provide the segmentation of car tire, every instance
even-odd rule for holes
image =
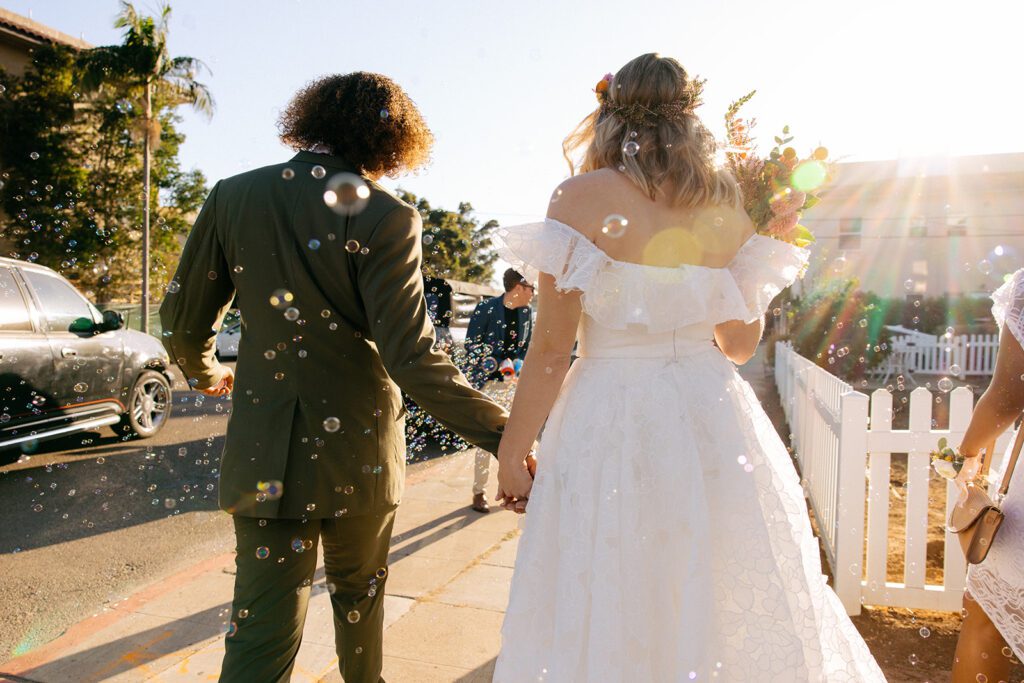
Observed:
[[[172,401],[171,385],[167,377],[158,371],[146,370],[138,376],[128,396],[127,412],[122,415],[118,428],[121,433],[138,438],[149,438],[154,436],[164,427],[171,413]]]

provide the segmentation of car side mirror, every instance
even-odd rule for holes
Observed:
[[[124,327],[124,316],[118,311],[109,310],[102,313],[103,321],[100,328],[104,331],[113,331],[121,329]]]
[[[74,320],[69,327],[69,332],[76,334],[91,334],[95,333],[97,327],[95,323],[91,318],[82,317]]]

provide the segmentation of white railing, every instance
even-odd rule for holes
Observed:
[[[887,362],[880,370],[884,383],[891,376],[902,374],[913,382],[912,373],[946,375],[963,379],[970,376],[988,377],[992,375],[998,349],[998,334],[982,335],[936,336],[922,334],[896,336],[891,340],[892,350]]]
[[[783,408],[791,429],[791,444],[800,467],[804,489],[815,515],[827,558],[835,578],[833,587],[850,614],[859,613],[861,592],[859,580],[862,564],[865,500],[863,486],[866,452],[867,397],[853,390],[851,386],[795,352],[788,343],[778,342],[775,348],[775,375]],[[843,573],[838,567],[847,567]]]
[[[937,610],[959,611],[966,568],[956,537],[947,531],[942,541],[943,567],[941,582],[926,581],[931,477],[929,453],[943,435],[955,444],[962,438],[973,409],[973,393],[964,386],[950,393],[950,428],[942,430],[932,428],[932,410],[935,398],[930,391],[918,387],[910,396],[908,429],[892,429],[893,395],[881,388],[868,397],[798,354],[786,343],[776,343],[775,377],[781,400],[792,434],[792,444],[801,472],[806,494],[817,519],[834,580],[834,588],[850,615],[858,614],[862,603]],[[889,581],[890,502],[893,454],[906,454],[905,516],[902,577]],[[947,519],[957,494],[952,484],[947,484],[941,502],[942,521]],[[1005,451],[1006,434],[996,447],[999,454]]]

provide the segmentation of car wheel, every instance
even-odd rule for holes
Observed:
[[[162,429],[170,415],[172,403],[171,387],[167,378],[160,372],[148,370],[139,375],[130,393],[128,403],[128,411],[121,416],[120,428],[123,433],[141,438],[150,438]]]

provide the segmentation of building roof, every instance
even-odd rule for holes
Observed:
[[[87,42],[63,33],[38,22],[0,7],[0,37],[12,39],[16,42],[29,45],[37,45],[45,43],[53,43],[63,45],[77,49],[87,49],[93,46]]]
[[[836,186],[868,184],[899,178],[922,178],[961,177],[988,174],[1015,174],[1024,173],[1024,153],[1001,153],[981,155],[929,157],[916,157],[887,160],[838,163]]]

